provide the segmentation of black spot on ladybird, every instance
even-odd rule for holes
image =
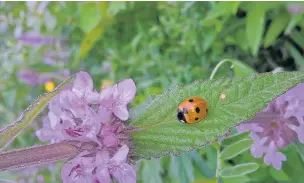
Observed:
[[[198,114],[200,111],[199,106],[198,108],[197,106],[195,110]]]
[[[198,120],[200,118],[195,118],[195,120]]]
[[[193,99],[189,99],[189,102],[193,102],[194,100]]]

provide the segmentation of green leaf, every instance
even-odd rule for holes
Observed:
[[[79,62],[87,56],[90,51],[94,46],[97,41],[101,38],[104,32],[106,27],[111,23],[112,19],[107,15],[108,3],[109,2],[100,2],[100,6],[98,6],[101,10],[102,18],[98,24],[92,29],[87,33],[82,41],[80,48],[79,53],[73,63],[73,66],[77,66]]]
[[[221,154],[221,158],[225,160],[227,159],[231,159],[236,156],[240,154],[249,149],[252,144],[252,140],[250,139],[244,139],[242,140],[237,142],[227,147],[223,150]]]
[[[200,170],[203,174],[204,176],[208,178],[212,178],[214,176],[213,174],[215,173],[210,170],[212,169],[209,169],[207,165],[202,158],[198,153],[197,151],[193,151],[191,154],[191,157],[196,165],[198,166]]]
[[[290,34],[291,32],[295,27],[302,19],[303,18],[303,14],[298,14],[300,15],[293,15],[291,19],[291,20],[287,26],[287,27],[284,33],[286,35]]]
[[[144,183],[153,183],[158,182],[156,183],[161,183],[163,182],[161,177],[162,167],[161,167],[159,162],[156,162],[152,160],[146,161],[148,160],[145,160],[142,168],[141,175],[142,179]]]
[[[219,174],[220,176],[224,178],[237,177],[245,175],[251,173],[255,171],[259,168],[259,165],[256,163],[246,163],[244,164],[240,164],[233,167],[226,168],[221,170]]]
[[[80,12],[79,27],[86,33],[90,32],[93,28],[97,26],[97,25],[101,19],[101,13],[100,6],[95,2],[84,2],[80,4],[79,5]]]
[[[170,169],[169,169],[174,176],[174,177],[178,177],[179,182],[181,183],[185,183],[194,181],[194,172],[191,159],[187,154],[183,154],[179,157],[173,156],[171,156],[171,160]]]
[[[287,44],[287,48],[290,54],[294,59],[296,63],[300,66],[302,65],[303,67],[304,63],[304,59],[300,52],[292,45],[291,44]]]
[[[127,2],[110,2],[107,12],[112,16],[114,16],[121,11],[126,9],[127,6],[126,5]]]
[[[250,132],[248,130],[247,132],[239,133],[237,133],[224,139],[221,141],[221,145],[228,146],[228,145],[232,145],[232,144],[244,139],[249,137]]]
[[[270,101],[295,85],[304,81],[304,73],[298,72],[280,72],[275,74],[267,73],[251,76],[244,78],[229,78],[216,80],[198,81],[190,84],[183,87],[179,86],[174,87],[153,99],[150,103],[146,104],[144,110],[140,113],[132,112],[129,125],[136,128],[132,135],[132,139],[135,146],[133,158],[147,158],[164,156],[170,153],[177,154],[183,151],[189,151],[203,146],[216,140],[230,129],[242,122],[251,119],[258,112],[265,108]],[[189,125],[180,123],[176,118],[176,111],[179,103],[191,96],[198,96],[206,99],[209,105],[207,117],[198,123]],[[226,99],[219,99],[222,94],[226,95]]]
[[[207,20],[208,20],[220,17],[220,16],[231,15],[235,14],[236,13],[241,2],[239,1],[235,1],[233,2],[220,2],[215,5],[215,6],[208,15],[206,19]]]
[[[304,165],[300,155],[298,153],[294,146],[293,148],[292,146],[284,150],[284,153],[286,156],[287,161],[284,161],[283,168],[283,170],[288,176],[292,181],[294,183],[302,183],[303,181],[303,175],[302,175],[304,171]]]
[[[33,121],[43,110],[51,99],[54,97],[61,91],[70,83],[74,80],[74,76],[72,76],[56,87],[56,89],[51,92],[42,95],[25,110],[22,114],[19,119],[12,124],[2,129],[0,129],[0,150],[1,150],[7,146],[21,131],[33,122]]]
[[[254,3],[253,3],[251,8],[249,12],[248,13],[246,20],[246,30],[247,38],[249,45],[249,46],[251,49],[251,53],[256,57],[260,46],[262,37],[263,35],[265,23],[265,12],[264,8],[260,4]]]
[[[266,36],[264,40],[264,47],[266,47],[266,48],[272,45],[276,40],[280,33],[284,31],[285,28],[289,21],[289,14],[285,13],[283,13],[277,16],[273,19],[268,31],[267,32]]]
[[[234,75],[238,77],[243,77],[251,75],[255,73],[255,72],[252,68],[245,64],[237,60],[227,59],[220,61],[216,66],[212,72],[210,79],[213,79],[218,70],[223,64],[228,62],[232,64],[231,67],[234,71]]]

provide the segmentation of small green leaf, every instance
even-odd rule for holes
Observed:
[[[298,14],[300,15],[293,15],[291,19],[291,20],[287,26],[287,27],[284,33],[286,35],[290,34],[291,32],[298,23],[302,20],[303,16],[303,14]]]
[[[80,4],[79,5],[80,12],[79,27],[86,33],[90,32],[99,22],[101,19],[101,11],[99,7],[98,3],[94,2],[84,2]]]
[[[220,176],[224,178],[237,177],[245,175],[251,173],[255,171],[259,168],[259,165],[256,163],[246,163],[244,164],[240,164],[233,167],[226,168],[221,170],[219,174]]]
[[[235,1],[233,2],[220,2],[215,5],[215,6],[208,15],[206,19],[207,20],[208,20],[220,17],[220,16],[231,15],[235,14],[236,13],[241,2],[239,1]]]
[[[74,76],[72,76],[63,82],[63,83],[56,87],[56,89],[51,92],[42,95],[26,109],[17,121],[16,121],[12,124],[2,129],[0,129],[0,150],[1,150],[7,146],[21,131],[33,122],[33,121],[46,106],[50,100],[54,97],[61,91],[70,83],[74,80]]]
[[[164,156],[170,153],[177,154],[183,151],[189,151],[203,146],[216,140],[230,129],[242,122],[251,119],[258,112],[265,108],[269,102],[297,84],[304,81],[304,73],[300,72],[280,72],[275,74],[269,73],[255,75],[244,78],[230,78],[215,80],[198,81],[190,84],[183,87],[179,86],[174,87],[151,100],[150,103],[146,103],[142,112],[138,113],[134,112],[130,113],[131,116],[129,124],[137,129],[132,133],[132,139],[135,146],[133,158],[147,158]],[[209,105],[207,117],[198,123],[192,124],[182,124],[176,118],[176,111],[179,103],[191,96],[198,96],[206,99]],[[224,99],[219,98],[223,93],[227,97]]]
[[[284,31],[285,28],[289,21],[289,14],[285,13],[283,13],[277,16],[273,19],[268,31],[267,32],[266,36],[264,40],[264,47],[266,47],[266,48],[272,45],[276,40],[280,33]]]
[[[235,134],[226,138],[221,141],[221,145],[227,146],[237,142],[244,139],[249,137],[250,132],[248,131],[249,132],[237,133]]]
[[[242,140],[237,142],[227,147],[223,150],[221,154],[221,158],[225,160],[227,159],[231,159],[236,156],[240,154],[249,149],[252,144],[252,140],[250,139],[244,139]]]
[[[265,23],[265,12],[264,7],[257,3],[253,3],[251,8],[249,12],[248,13],[246,20],[246,30],[247,38],[251,51],[254,56],[257,56],[258,51],[260,46],[262,37],[263,35]]]

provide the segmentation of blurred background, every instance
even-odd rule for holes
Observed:
[[[17,118],[23,110],[41,94],[51,90],[68,76],[81,70],[89,72],[94,81],[95,87],[99,90],[124,78],[133,78],[137,85],[137,96],[132,105],[138,105],[151,95],[158,94],[173,85],[190,83],[196,80],[208,79],[216,65],[223,59],[233,59],[241,61],[232,66],[228,62],[220,66],[214,78],[234,76],[242,77],[253,72],[286,71],[303,70],[304,62],[304,3],[298,2],[46,2],[36,2],[0,2],[0,128]],[[137,161],[137,172],[138,182],[147,183],[159,183],[163,182],[182,183],[214,182],[216,170],[216,149],[211,145],[193,152],[183,153],[178,157],[170,156],[159,159]],[[254,159],[248,151],[225,162],[223,166],[231,166],[241,162],[257,162],[261,167],[255,172],[242,176],[223,179],[223,183],[254,182],[261,183],[294,182],[293,176],[300,176],[304,171],[304,165],[300,156],[292,149],[288,149],[290,162],[295,162],[294,172],[278,171],[264,164],[262,159]],[[62,162],[51,165],[12,172],[1,173],[0,178],[24,182],[60,182],[60,169]],[[21,148],[41,144],[33,132],[41,126],[41,119],[37,118],[37,122],[18,136],[9,148]],[[239,67],[244,72],[236,72],[235,67]]]

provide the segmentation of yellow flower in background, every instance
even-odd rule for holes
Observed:
[[[101,90],[106,87],[109,86],[113,85],[113,84],[112,80],[103,80],[102,85],[101,83],[100,90]]]
[[[48,93],[49,92],[53,91],[55,87],[55,83],[52,81],[48,81],[48,82],[44,84],[45,89]]]

